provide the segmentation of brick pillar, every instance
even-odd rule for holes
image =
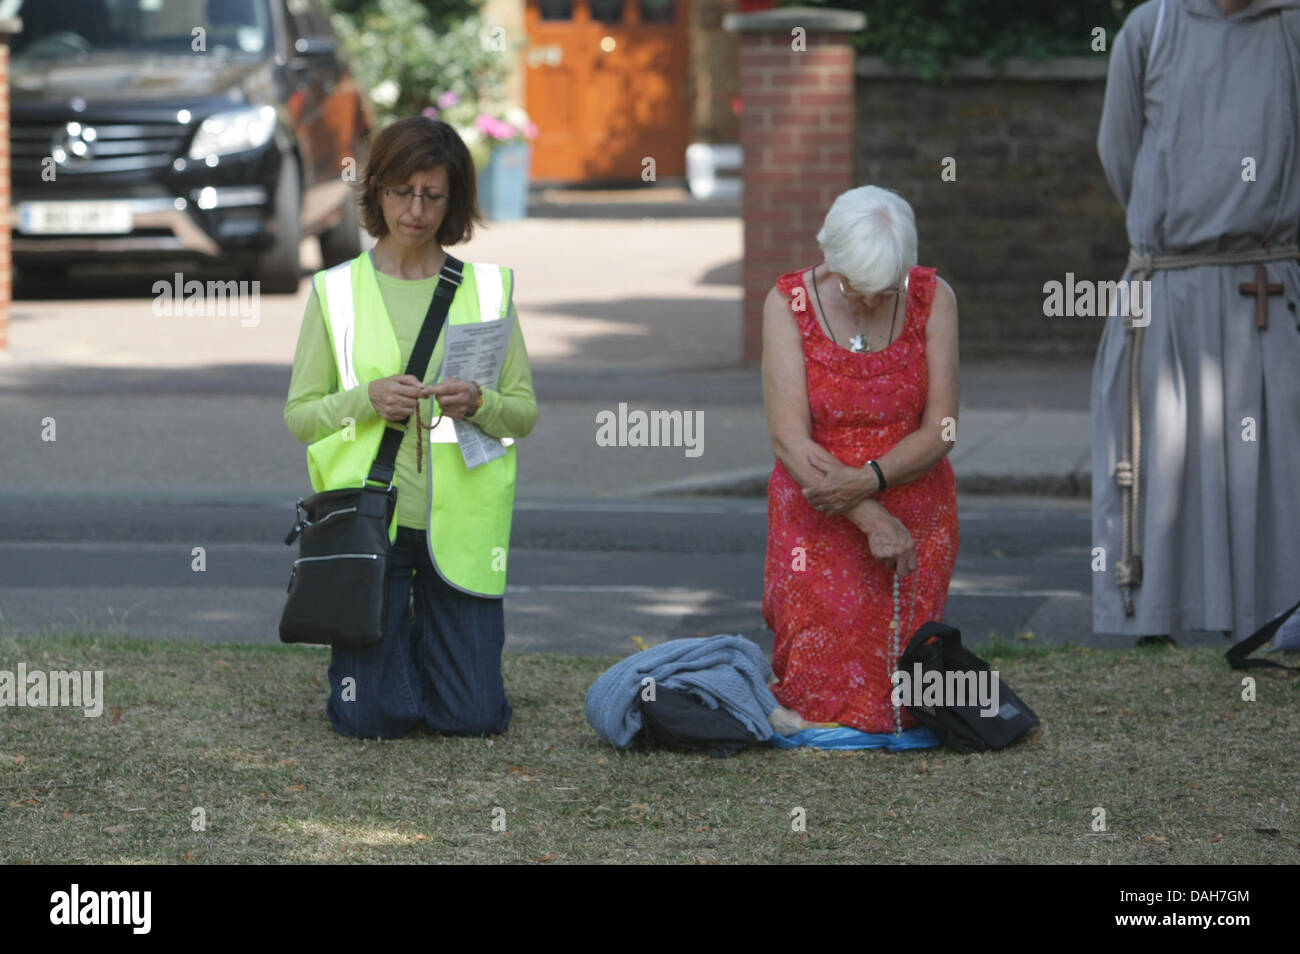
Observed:
[[[766,295],[780,274],[822,261],[816,235],[834,198],[854,186],[855,111],[853,34],[865,30],[866,16],[859,12],[819,8],[785,7],[757,12],[728,14],[722,26],[740,34],[741,144],[744,152],[742,213],[744,221],[742,360],[750,362],[761,358],[762,305]]]
[[[21,31],[21,21],[17,18],[0,19],[0,352],[9,348],[9,316],[12,292],[12,275],[10,217],[10,140],[9,115],[9,37]]]

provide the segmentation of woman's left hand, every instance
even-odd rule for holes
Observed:
[[[816,509],[829,514],[841,514],[851,509],[870,495],[877,482],[873,472],[868,476],[865,468],[860,469],[845,465],[818,445],[808,455],[808,463],[822,475],[817,482],[804,488],[803,493],[808,503]]]
[[[423,396],[432,396],[437,399],[441,413],[447,417],[457,420],[463,419],[473,411],[479,396],[479,391],[473,382],[455,378],[449,378],[437,384],[423,387]]]

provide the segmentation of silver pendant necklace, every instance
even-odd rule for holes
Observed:
[[[849,338],[849,350],[853,353],[863,353],[871,351],[869,340],[859,325],[859,333]],[[821,301],[814,268],[812,273],[814,291],[819,309],[833,342],[838,346],[838,341],[832,329]],[[886,347],[892,342],[897,313],[897,299],[891,314],[891,324],[888,338],[886,342]],[[845,295],[845,290],[840,280],[840,291]],[[854,314],[855,325],[858,319]],[[852,315],[851,305],[849,311]]]
[[[870,351],[870,345],[866,338],[865,333],[860,333],[850,338],[850,350],[855,353]],[[839,285],[842,294],[846,294],[842,280]],[[857,316],[852,314],[852,309],[850,305],[850,313],[857,324]],[[893,327],[892,317],[891,322],[890,336],[892,339]]]

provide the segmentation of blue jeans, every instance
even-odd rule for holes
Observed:
[[[505,732],[513,715],[500,670],[505,628],[502,600],[472,596],[450,586],[434,569],[427,550],[426,531],[399,527],[392,551],[385,637],[378,645],[359,649],[333,648],[328,675],[331,689],[326,712],[334,729],[347,736],[396,738],[423,727],[430,732],[464,735],[482,735]],[[414,617],[409,611],[414,586]]]

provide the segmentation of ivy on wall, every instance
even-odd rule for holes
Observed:
[[[949,64],[957,58],[982,58],[995,66],[1011,56],[1042,60],[1068,55],[1106,55],[1122,22],[1141,0],[982,0],[779,0],[779,6],[827,7],[866,13],[867,29],[853,38],[859,53],[883,57],[890,65],[912,72],[926,81],[947,81]]]

